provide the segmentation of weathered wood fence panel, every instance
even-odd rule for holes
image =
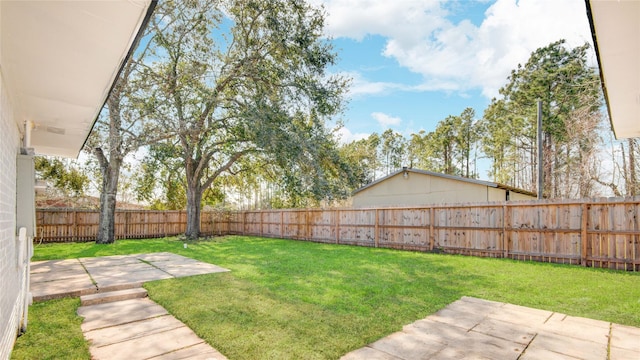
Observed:
[[[487,205],[482,206],[468,205],[438,207],[434,209],[433,225],[434,231],[434,243],[435,249],[448,253],[490,257],[502,257],[504,253],[504,245],[502,239],[504,233],[503,210],[503,205]]]
[[[510,212],[506,217],[511,223],[505,223],[505,230],[508,234],[509,240],[507,257],[514,259],[525,260],[545,261],[561,263],[579,264],[581,260],[581,250],[582,216],[581,203],[542,203],[534,206],[528,204],[507,206],[506,211]]]
[[[37,228],[36,241],[47,242],[78,242],[95,241],[97,236],[99,216],[99,212],[95,210],[49,209],[36,209],[36,224]],[[115,214],[115,239],[137,239],[162,237],[179,235],[184,233],[186,229],[186,211],[159,211],[117,210]],[[223,213],[215,212],[203,212],[201,218],[201,231],[204,236],[229,233],[228,226],[228,221]]]
[[[379,228],[376,215],[378,210],[343,209],[338,211],[339,228],[337,234],[336,243],[342,244],[373,247],[378,245],[379,238],[378,237]]]
[[[351,209],[298,209],[231,212],[203,212],[201,216],[201,231],[204,236],[234,234],[270,237],[329,243],[470,255],[573,264],[595,267],[640,271],[640,197],[623,199],[591,199],[579,201],[545,201],[442,205],[423,207]],[[37,213],[38,240],[48,242],[94,241],[97,233],[98,215],[97,211],[39,209]],[[116,212],[116,238],[145,238],[171,236],[184,233],[186,226],[186,213],[182,211],[127,211]]]

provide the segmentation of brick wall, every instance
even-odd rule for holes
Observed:
[[[12,112],[12,106],[0,71],[0,132],[1,136],[0,141],[0,179],[0,359],[8,359],[15,341],[17,332],[20,326],[20,320],[23,308],[25,292],[23,284],[24,280],[25,268],[17,265],[16,252],[16,160],[20,145],[20,134]]]

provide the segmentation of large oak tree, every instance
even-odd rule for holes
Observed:
[[[300,0],[205,0],[199,1],[164,1],[158,8],[150,26],[155,33],[151,46],[153,55],[144,73],[144,90],[148,93],[146,109],[150,109],[150,116],[169,132],[178,134],[171,144],[184,164],[187,204],[187,238],[193,239],[199,236],[201,202],[203,193],[224,173],[240,171],[241,159],[250,156],[259,156],[276,164],[283,170],[283,182],[308,189],[320,197],[330,190],[326,169],[337,172],[345,169],[325,165],[335,159],[325,120],[341,111],[343,93],[347,84],[343,78],[328,75],[325,69],[337,59],[331,47],[323,37],[324,13]]]

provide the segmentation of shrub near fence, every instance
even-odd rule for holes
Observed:
[[[353,209],[308,209],[229,212],[203,212],[201,218],[202,235],[241,234],[329,243],[470,255],[551,262],[636,271],[640,270],[640,198],[570,201],[545,201],[439,205],[424,207]],[[38,239],[45,242],[76,241],[93,241],[97,231],[97,211],[37,210]],[[184,233],[186,218],[185,211],[118,211],[116,218],[116,238],[144,238],[170,236]]]

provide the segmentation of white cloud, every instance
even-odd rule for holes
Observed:
[[[366,79],[359,73],[355,72],[343,73],[352,79],[351,85],[349,89],[349,94],[351,98],[362,96],[379,94],[383,94],[395,89],[402,87],[402,85],[393,83],[385,82],[373,82]]]
[[[437,29],[443,21],[443,17],[446,13],[441,7],[439,3],[434,1],[408,0],[397,1],[379,0],[326,0],[318,2],[323,3],[329,14],[327,21],[328,32],[331,36],[352,38],[360,41],[368,34],[378,34],[390,37],[409,40],[413,38],[417,40],[426,27],[428,32]]]
[[[324,4],[329,14],[327,21],[329,34],[335,37],[347,37],[362,41],[367,34],[381,35],[388,39],[381,54],[396,60],[399,65],[423,76],[424,82],[420,88],[427,90],[446,90],[463,91],[479,87],[487,98],[495,96],[499,88],[504,85],[511,70],[526,62],[531,53],[536,49],[563,38],[573,47],[591,41],[590,33],[583,0],[498,0],[489,7],[480,26],[475,25],[466,19],[454,24],[447,17],[457,6],[447,6],[446,1],[412,0],[395,1],[381,0],[324,0]],[[386,83],[369,83],[367,88],[358,86],[357,81],[352,91],[357,94],[367,94],[403,87]]]
[[[335,132],[337,139],[341,144],[345,144],[366,138],[371,134],[367,133],[353,133],[347,128],[343,126],[337,130]]]
[[[349,98],[356,98],[369,95],[382,95],[387,94],[393,91],[417,91],[442,90],[458,90],[458,87],[456,83],[451,81],[439,79],[433,79],[418,85],[408,85],[400,83],[373,81],[371,81],[362,76],[359,72],[355,72],[343,72],[341,75],[348,77],[352,80],[349,90]]]
[[[379,112],[375,112],[371,113],[371,115],[384,129],[393,125],[399,125],[401,122],[401,118],[397,117],[394,117],[384,113]]]

